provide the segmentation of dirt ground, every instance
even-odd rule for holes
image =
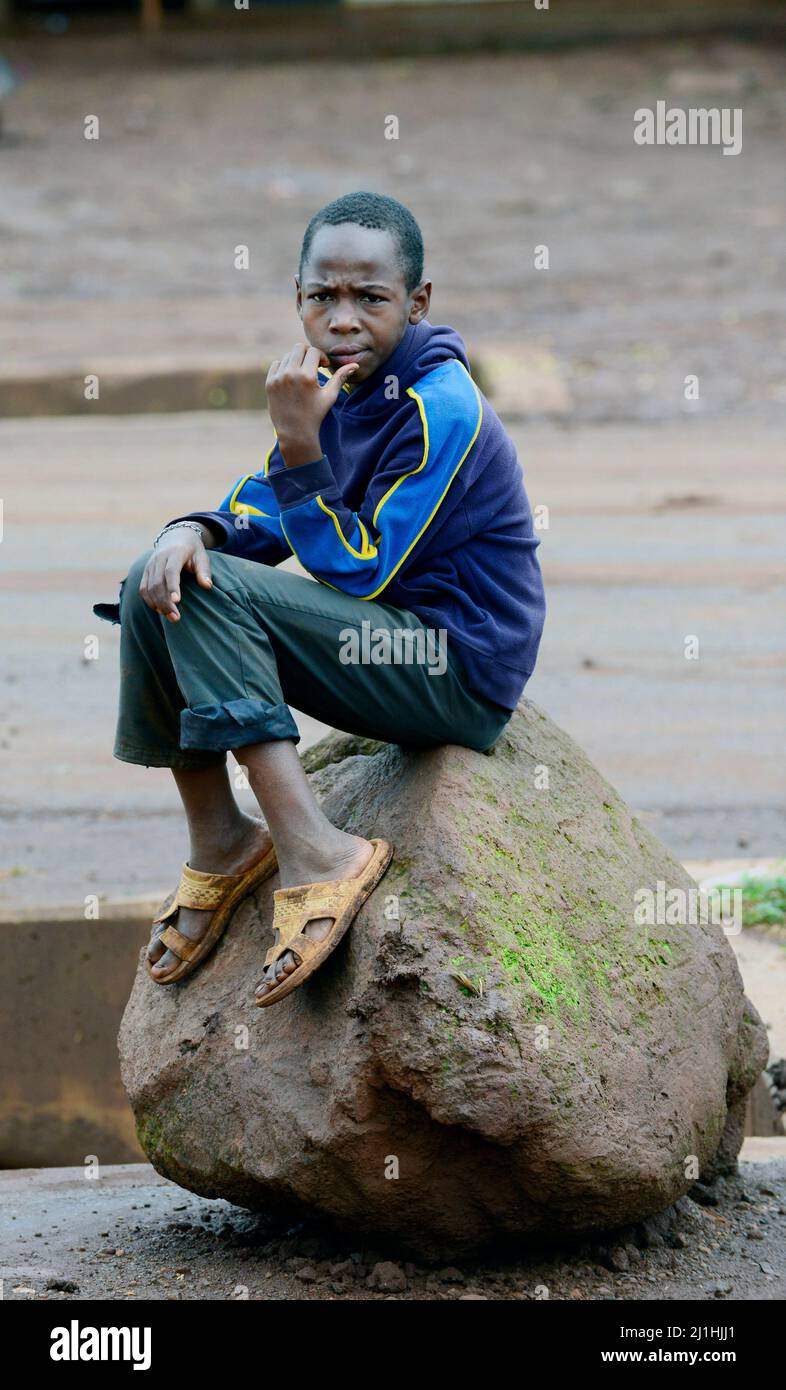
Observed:
[[[86,49],[65,40],[6,42],[5,54],[23,79],[8,101],[0,174],[0,353],[8,374],[59,368],[261,358],[297,336],[290,289],[304,223],[319,206],[343,192],[366,186],[404,199],[422,222],[435,292],[431,320],[452,322],[474,346],[512,343],[542,352],[553,380],[544,407],[572,421],[664,420],[731,411],[781,418],[786,396],[783,143],[786,124],[786,53],[778,47],[716,38],[615,44],[586,50],[261,67],[213,63],[207,39],[202,63],[157,67],[134,40],[110,39]],[[633,112],[662,98],[671,104],[743,108],[743,152],[726,158],[719,147],[643,148],[633,142]],[[682,380],[689,372],[700,375],[700,400],[685,403]],[[534,247],[549,246],[550,270],[533,269]],[[250,269],[234,269],[234,247],[249,246]],[[84,119],[99,116],[99,140],[84,140]],[[389,115],[399,119],[398,140],[384,138]]]
[[[276,1224],[218,1201],[207,1201],[182,1190],[142,1164],[108,1167],[92,1182],[78,1169],[23,1170],[0,1173],[0,1194],[6,1216],[0,1253],[5,1299],[288,1300],[292,1299],[401,1300],[485,1299],[502,1300],[782,1300],[786,1295],[786,1160],[742,1163],[739,1175],[683,1198],[667,1217],[593,1242],[430,1266],[366,1242],[351,1243],[310,1223]]]

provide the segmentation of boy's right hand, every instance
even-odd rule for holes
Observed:
[[[208,589],[212,588],[211,570],[206,547],[198,534],[192,528],[174,528],[160,539],[146,565],[138,591],[147,605],[173,622],[180,621],[180,614],[176,605],[180,600],[180,574],[185,569],[192,573],[201,586]]]

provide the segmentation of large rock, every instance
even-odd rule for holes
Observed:
[[[586,1233],[637,1220],[667,1207],[694,1183],[734,1166],[743,1133],[745,1097],[767,1060],[766,1032],[744,992],[733,952],[720,926],[635,925],[635,894],[642,889],[696,887],[680,865],[631,813],[572,741],[535,707],[524,700],[490,755],[450,745],[424,754],[332,735],[304,758],[329,817],[349,831],[389,838],[396,857],[330,961],[302,988],[268,1011],[255,1008],[253,992],[271,936],[271,883],[241,906],[213,957],[183,984],[163,988],[150,981],[141,963],[120,1031],[122,1071],[143,1146],[157,1170],[196,1193],[279,1214],[321,1213],[349,1230],[388,1234],[414,1253],[443,1258],[479,1247],[488,1240]]]

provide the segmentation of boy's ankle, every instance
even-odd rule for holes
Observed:
[[[263,824],[251,816],[247,816],[232,827],[226,827],[212,832],[196,842],[192,842],[189,860],[190,867],[207,872],[213,871],[220,872],[218,868],[202,868],[201,860],[212,861],[216,865],[220,862],[236,857],[245,847],[269,837]]]

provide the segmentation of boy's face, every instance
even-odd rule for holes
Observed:
[[[347,384],[352,388],[373,373],[395,350],[408,323],[418,323],[427,315],[432,285],[427,281],[408,292],[400,265],[396,240],[390,232],[349,223],[336,226],[321,226],[315,234],[299,280],[296,276],[297,307],[308,343],[326,353],[331,371],[353,361],[359,365]]]

